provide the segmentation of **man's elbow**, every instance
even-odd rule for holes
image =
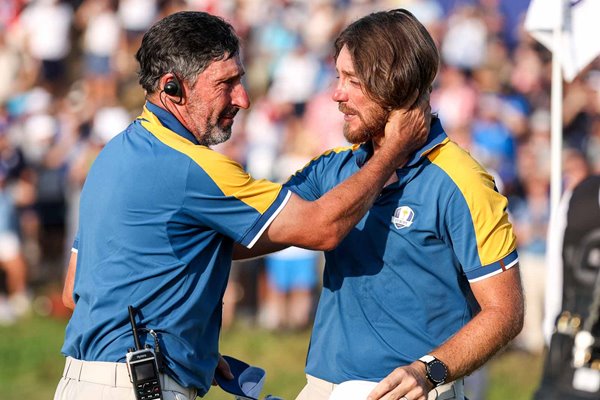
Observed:
[[[331,251],[338,247],[346,235],[347,233],[340,229],[334,224],[323,224],[324,229],[322,229],[320,233],[312,236],[318,240],[314,245],[314,250],[327,251]]]
[[[324,251],[331,251],[333,250],[339,245],[340,241],[333,238],[327,238],[327,239],[321,242],[316,246],[315,245],[315,250]]]
[[[507,315],[511,316],[509,329],[510,335],[509,340],[513,339],[522,331],[524,324],[524,318],[525,310],[523,300],[516,302],[512,308],[511,312]]]
[[[521,306],[515,318],[515,320],[513,324],[515,333],[514,336],[518,335],[522,330],[524,325],[524,308],[525,307]]]

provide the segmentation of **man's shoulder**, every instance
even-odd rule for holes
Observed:
[[[306,164],[291,175],[290,180],[285,184],[288,186],[293,186],[305,181],[306,178],[321,182],[328,182],[334,185],[346,178],[348,174],[354,173],[359,167],[360,162],[358,153],[361,145],[351,145],[347,146],[336,147],[323,152],[309,160]]]
[[[485,169],[473,158],[470,153],[451,140],[449,140],[444,143],[433,150],[427,155],[428,159],[434,164],[446,171],[454,171],[458,169],[465,169],[465,167],[476,171]]]
[[[452,141],[448,141],[430,152],[427,156],[431,163],[438,167],[461,191],[467,191],[474,188],[479,184],[494,187],[493,178],[483,166],[469,154],[469,152],[462,148]]]
[[[319,161],[324,162],[337,159],[341,159],[345,157],[356,157],[356,152],[361,146],[357,144],[355,145],[351,145],[335,147],[327,150],[316,156],[312,158],[311,162]]]

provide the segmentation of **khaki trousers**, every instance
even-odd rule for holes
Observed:
[[[54,400],[136,400],[125,362],[124,363],[81,361],[71,357],[67,357],[63,374],[55,393]],[[166,374],[160,374],[160,380],[163,393],[162,400],[191,400],[196,399],[196,390],[184,388]]]
[[[306,374],[307,378],[307,384],[296,398],[296,400],[328,400],[333,390],[337,385]],[[463,379],[445,384],[433,389],[428,396],[428,400],[464,400],[464,390]]]

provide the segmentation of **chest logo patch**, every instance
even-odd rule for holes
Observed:
[[[414,216],[414,211],[410,207],[406,206],[401,206],[396,209],[392,218],[392,222],[397,229],[402,229],[408,227],[413,224]]]

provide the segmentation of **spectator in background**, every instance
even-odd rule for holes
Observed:
[[[0,63],[3,72],[0,75],[0,104],[4,104],[12,97],[28,89],[34,82],[36,78],[35,74],[36,72],[31,58],[26,52],[22,52],[16,44],[11,42],[11,37],[8,32],[10,27],[0,24]]]
[[[481,16],[481,11],[476,7],[472,5],[464,5],[455,11],[448,21],[448,27],[441,45],[441,52],[444,59],[449,65],[471,71],[475,70],[483,64],[486,54],[487,33],[488,34],[486,25]]]
[[[267,95],[272,101],[280,103],[289,104],[292,108],[294,116],[301,117],[304,113],[306,105],[312,95],[316,93],[318,75],[320,71],[320,65],[317,59],[308,50],[304,44],[298,44],[294,49],[281,58],[275,67],[272,78],[272,82]]]
[[[159,12],[158,6],[156,0],[118,0],[117,14],[126,35],[126,39],[129,49],[131,46],[138,45],[143,35],[155,20]]]
[[[20,317],[24,315],[29,311],[31,302],[27,278],[28,272],[27,263],[23,254],[23,249],[21,237],[20,217],[15,202],[15,197],[21,198],[19,181],[25,169],[23,154],[10,142],[6,116],[3,112],[0,116],[0,269],[4,275],[2,281],[6,283],[6,288],[0,288],[0,325],[13,323]],[[7,297],[5,297],[3,289],[6,289]]]
[[[334,1],[323,0],[319,0],[308,3],[309,9],[305,24],[300,28],[303,41],[309,49],[309,52],[319,59],[324,59],[328,57],[330,52],[330,45],[338,30],[344,14],[339,12]]]
[[[313,95],[307,104],[305,113],[302,119],[301,123],[304,128],[304,134],[311,137],[305,143],[314,149],[313,154],[319,154],[329,149],[346,145],[349,145],[342,133],[343,131],[343,116],[339,112],[336,103],[330,101],[336,86],[330,85],[324,89]]]
[[[503,107],[506,107],[503,100],[497,94],[483,94],[479,99],[476,116],[472,123],[472,144],[471,149],[474,156],[478,161],[497,172],[501,178],[505,187],[509,188],[514,186],[516,182],[516,166],[517,146],[516,139],[504,122],[502,118]]]
[[[313,251],[295,247],[291,247],[267,256],[265,260],[267,284],[267,291],[262,307],[264,307],[261,325],[271,330],[284,329],[298,330],[308,327],[312,315],[313,291],[317,283],[318,254]]]
[[[116,11],[116,0],[85,0],[78,9],[76,15],[77,24],[83,32],[83,42],[82,46],[84,66],[84,73],[90,96],[89,101],[93,107],[116,102],[117,96],[117,66],[120,44],[122,40],[122,29]]]
[[[47,87],[55,94],[64,89],[68,71],[67,58],[71,51],[71,41],[70,36],[73,18],[73,10],[69,4],[60,0],[33,0],[27,5],[20,18],[22,28],[27,42],[27,47],[34,59],[40,62],[38,82]]]
[[[7,173],[8,171],[0,167],[0,268],[5,274],[8,297],[6,300],[0,293],[0,325],[15,323],[16,319],[26,314],[30,308],[30,298],[27,292],[27,266],[22,252],[21,241],[19,237],[18,217],[11,194],[8,191],[6,185]]]
[[[440,73],[437,79],[438,86],[432,94],[432,103],[440,118],[445,121],[445,126],[451,138],[455,131],[460,131],[464,129],[468,129],[474,118],[477,107],[478,98],[478,94],[474,87],[473,83],[468,79],[467,72],[457,67],[447,66]]]

